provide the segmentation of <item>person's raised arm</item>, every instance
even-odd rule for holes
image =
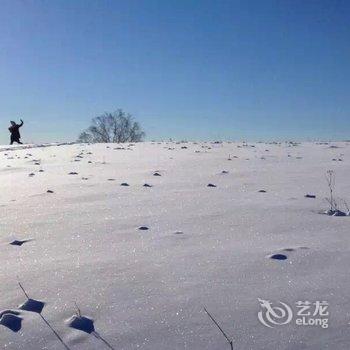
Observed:
[[[20,125],[19,123],[19,127],[23,126],[23,124],[24,124],[22,119],[20,119],[21,123]]]

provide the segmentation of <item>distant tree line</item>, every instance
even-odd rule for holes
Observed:
[[[145,133],[138,122],[136,122],[131,114],[125,113],[121,108],[116,111],[111,113],[106,112],[102,115],[92,119],[90,127],[81,133],[78,138],[78,142],[89,143],[113,143],[136,142],[142,141],[145,137]]]

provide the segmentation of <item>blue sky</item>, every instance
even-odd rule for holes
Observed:
[[[143,126],[149,139],[246,139],[250,140],[293,139],[350,139],[350,1],[315,1],[293,0],[289,1],[155,0],[104,1],[76,0],[1,0],[0,5],[0,143],[8,143],[8,120],[23,118],[25,122],[22,132],[23,142],[74,141],[80,131],[87,127],[91,118],[104,112],[122,108],[133,115]]]

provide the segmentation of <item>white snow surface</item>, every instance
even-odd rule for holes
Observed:
[[[95,336],[68,327],[66,321],[76,313],[75,301],[83,315],[93,319],[96,331],[115,349],[173,350],[177,349],[212,350],[231,349],[229,344],[203,310],[205,306],[233,341],[233,349],[319,350],[324,349],[348,350],[350,346],[350,217],[335,217],[319,214],[329,206],[324,199],[328,194],[325,172],[334,169],[336,179],[335,195],[350,201],[350,142],[288,144],[242,143],[203,143],[148,142],[133,145],[97,144],[0,146],[0,310],[16,310],[26,299],[18,284],[19,280],[30,297],[46,303],[42,315],[63,339],[69,349],[108,349],[107,345]],[[258,298],[268,300],[277,305],[280,300],[294,308],[297,301],[328,301],[329,329],[314,326],[298,326],[294,323],[267,328],[259,322],[257,315],[261,309]],[[0,348],[29,350],[65,348],[37,313],[23,311],[19,316],[23,318],[21,331],[15,333],[0,324]],[[15,239],[33,239],[21,246],[9,245]],[[286,254],[287,260],[273,260],[268,257],[275,253]],[[305,198],[304,194],[315,194],[316,198]],[[148,226],[148,230],[137,230],[141,226]],[[151,188],[142,187],[144,183],[152,184]],[[210,182],[217,187],[206,187]],[[157,171],[162,176],[152,176]],[[124,181],[130,186],[120,186]]]

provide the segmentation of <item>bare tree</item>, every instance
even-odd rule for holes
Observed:
[[[131,114],[126,113],[121,109],[119,109],[112,113],[104,113],[103,115],[93,118],[89,128],[81,133],[78,139],[79,142],[108,143],[113,142],[113,143],[136,142],[142,141],[145,135],[145,134],[138,122],[135,121]]]
[[[331,212],[335,212],[338,208],[338,205],[334,197],[335,178],[335,176],[334,171],[330,170],[329,169],[326,173],[326,179],[330,194],[331,195],[327,198],[326,199],[330,205],[330,210]]]
[[[329,169],[326,173],[326,179],[330,194],[326,199],[330,206],[330,209],[325,212],[327,215],[338,216],[350,216],[350,212],[349,207],[347,203],[344,199],[340,198],[336,199],[334,195],[335,181],[335,175],[334,171],[330,170]],[[345,211],[341,210],[340,210],[339,206],[341,206],[337,203],[343,204]]]
[[[91,134],[89,132],[85,131],[83,131],[79,136],[78,141],[82,143],[91,143],[93,142],[93,138]]]

